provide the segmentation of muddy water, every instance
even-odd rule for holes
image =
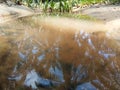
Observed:
[[[28,18],[22,18],[15,21],[9,22],[4,25],[0,25],[0,89],[3,90],[9,89],[12,90],[28,90],[32,89],[45,90],[120,90],[120,54],[119,47],[116,43],[114,39],[108,37],[108,35],[105,29],[104,25],[95,23],[87,22],[82,21],[78,23],[78,22],[74,20],[70,20],[60,19],[43,19],[39,17],[32,17]]]

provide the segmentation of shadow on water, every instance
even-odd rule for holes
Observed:
[[[110,39],[106,36],[106,32],[101,31],[89,32],[84,31],[84,28],[77,27],[74,25],[67,27],[63,25],[63,27],[57,23],[53,25],[49,22],[42,22],[41,18],[37,17],[32,17],[28,18],[22,18],[15,21],[9,22],[4,25],[0,25],[0,90],[28,90],[32,89],[43,90],[99,90],[120,90],[120,52],[117,48],[114,40]],[[81,24],[88,29],[92,29],[85,25]],[[93,25],[92,28],[97,29]],[[46,20],[49,21],[49,19]],[[73,27],[75,28],[70,28]]]

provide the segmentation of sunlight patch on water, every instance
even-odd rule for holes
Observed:
[[[39,85],[40,84],[47,87],[51,85],[49,80],[42,78],[37,74],[35,70],[32,70],[29,72],[28,73],[25,80],[24,85],[29,86],[27,87],[32,87],[32,89],[37,89],[37,83]]]
[[[25,61],[27,60],[27,56],[22,53],[23,52],[20,52],[18,53],[20,58]]]
[[[63,82],[64,82],[63,74],[62,70],[55,66],[56,67],[51,66],[49,69],[49,72],[56,77],[58,81]]]
[[[39,48],[34,46],[32,50],[33,55],[34,54],[38,54],[36,53],[40,50],[37,49]]]
[[[99,90],[89,82],[86,83],[84,83],[80,85],[79,84],[75,90]]]
[[[24,83],[25,86],[30,87],[33,89],[37,89],[39,85],[43,87],[50,87],[56,85],[54,86],[61,84],[58,82],[54,81],[43,78],[39,75],[38,74],[34,69],[32,70],[31,71],[27,73]]]
[[[95,50],[95,48],[93,44],[91,39],[89,37],[88,42],[88,43],[92,48],[93,49]]]
[[[80,64],[76,69],[75,71],[73,66],[72,71],[72,76],[71,81],[75,81],[79,82],[83,79],[87,77],[87,72],[86,68],[85,68]]]
[[[45,58],[45,54],[41,54],[43,55],[38,56],[38,60],[39,62],[43,60]]]
[[[18,81],[22,79],[23,75],[21,74],[17,75],[11,75],[8,79],[12,81],[13,80]]]
[[[103,51],[101,51],[97,52],[105,58],[105,59],[109,59],[111,57],[115,57],[117,55],[114,53],[106,53]]]

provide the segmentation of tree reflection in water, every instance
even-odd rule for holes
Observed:
[[[98,90],[96,89],[105,90],[119,90],[120,86],[120,69],[119,60],[120,58],[119,53],[120,53],[115,44],[114,40],[110,39],[106,36],[106,32],[101,31],[89,32],[84,31],[83,28],[79,28],[79,30],[73,30],[73,28],[66,28],[70,30],[64,30],[64,27],[50,26],[49,27],[49,23],[45,24],[41,23],[38,18],[37,23],[35,18],[21,19],[17,21],[14,21],[15,25],[14,26],[9,23],[5,25],[1,25],[0,34],[0,86],[1,90],[8,89],[8,88],[18,90],[20,89],[25,90],[35,89],[46,90],[82,90],[86,89],[87,90]]]

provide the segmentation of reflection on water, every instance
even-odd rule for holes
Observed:
[[[115,46],[115,42],[107,37],[105,32],[98,32],[90,33],[86,32],[81,28],[78,30],[67,31],[59,29],[55,29],[50,27],[48,22],[45,26],[41,24],[39,26],[39,22],[35,23],[36,18],[34,17],[30,19],[21,19],[17,21],[13,21],[12,24],[8,23],[0,26],[0,81],[0,89],[3,90],[9,89],[11,90],[15,89],[16,90],[28,90],[32,89],[47,90],[120,90],[120,65],[119,61],[120,57],[119,52]],[[48,23],[48,28],[47,26]]]

